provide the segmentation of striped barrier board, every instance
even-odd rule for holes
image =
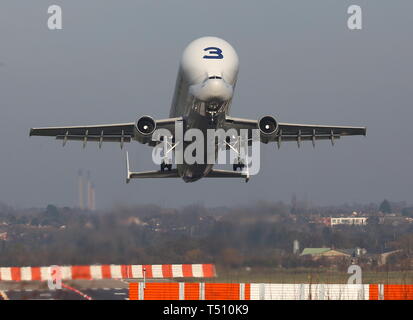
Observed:
[[[144,274],[146,279],[181,278],[208,278],[216,276],[215,267],[213,264],[165,264],[161,265],[95,265],[73,266],[63,266],[57,267],[60,272],[61,280],[75,280],[79,279],[88,280],[111,279],[135,279],[144,278]],[[55,272],[56,266],[50,266],[46,267],[0,267],[0,281],[34,281],[32,280],[46,281],[54,278],[52,274]]]
[[[345,284],[251,284],[251,292],[250,294],[251,300],[368,300],[369,296],[369,285]]]
[[[377,284],[373,285],[370,285],[370,292],[369,299],[372,300],[413,300],[413,285],[390,285]]]
[[[280,284],[258,283],[186,283],[182,282],[176,283],[141,283],[129,283],[129,300],[413,300],[413,285],[342,284]]]

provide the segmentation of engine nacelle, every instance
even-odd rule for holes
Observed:
[[[260,132],[260,138],[263,143],[267,143],[278,134],[278,123],[277,121],[274,117],[270,116],[264,116],[258,121],[258,125]]]
[[[135,139],[140,142],[145,144],[146,143],[150,142],[153,134],[156,128],[156,123],[154,119],[152,117],[148,116],[143,116],[139,118],[138,118],[135,124]]]

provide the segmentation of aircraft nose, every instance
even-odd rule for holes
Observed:
[[[191,86],[190,91],[193,96],[202,101],[218,100],[219,101],[227,101],[231,99],[233,94],[233,87],[225,82],[222,78],[218,77],[211,77],[207,79],[207,80],[200,84]]]

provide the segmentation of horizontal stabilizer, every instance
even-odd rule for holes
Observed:
[[[217,169],[213,169],[205,176],[208,178],[245,178],[247,183],[249,179],[249,174],[246,172],[241,171],[221,170]]]
[[[128,152],[126,152],[126,167],[127,175],[126,182],[129,183],[131,178],[132,179],[137,179],[142,178],[140,179],[151,178],[177,178],[179,177],[178,172],[176,169],[170,170],[160,171],[151,171],[135,172],[131,172],[130,169],[129,163]]]
[[[171,171],[167,170],[163,171],[153,171],[133,172],[128,172],[128,179],[141,178],[177,178],[179,177],[178,173],[176,169],[172,169]]]

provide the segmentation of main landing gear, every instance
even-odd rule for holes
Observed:
[[[235,164],[233,164],[233,171],[237,171],[237,170],[239,167],[241,172],[244,168],[245,166],[246,165],[240,162]]]
[[[160,172],[164,172],[166,168],[168,171],[172,171],[172,163],[169,163],[173,160],[168,155],[174,150],[179,143],[178,141],[176,144],[174,138],[171,136],[164,139],[163,140],[162,161],[160,167]]]
[[[169,170],[167,171],[172,171],[172,164],[168,164],[164,162],[162,162],[160,166],[161,170],[160,168],[161,172],[164,172],[166,168],[167,169]]]

